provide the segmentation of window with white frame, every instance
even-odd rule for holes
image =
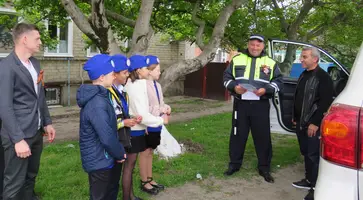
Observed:
[[[46,98],[47,105],[57,105],[61,104],[61,91],[60,87],[47,87],[46,90],[45,94]]]
[[[13,44],[11,32],[11,28],[7,27],[5,23],[0,23],[0,57],[5,57],[12,51],[14,46]],[[6,8],[0,7],[0,21],[10,23],[7,25],[11,26],[14,22],[15,25],[16,21],[17,23],[18,17],[15,10],[8,8]]]
[[[228,53],[227,52],[225,49],[218,48],[216,52],[216,54],[214,60],[211,62],[221,63],[225,63],[227,60]]]
[[[87,50],[87,57],[93,57],[95,55],[99,54],[100,52],[96,45],[94,44],[90,45],[90,46]]]
[[[59,23],[53,23],[49,21],[45,21],[46,29],[48,30],[50,38],[58,40],[58,43],[55,48],[45,48],[44,56],[68,57],[73,57],[73,22],[70,20],[67,25],[61,26],[60,27]]]

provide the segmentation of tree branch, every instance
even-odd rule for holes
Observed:
[[[133,27],[134,27],[136,23],[135,21],[124,16],[115,12],[111,11],[106,9],[106,16],[111,18],[116,21],[119,21],[123,23],[128,26]]]
[[[62,5],[79,29],[98,46],[101,42],[101,40],[97,35],[93,29],[87,18],[81,11],[78,7],[73,0],[61,0]]]
[[[325,23],[319,25],[309,32],[308,32],[306,36],[307,40],[311,40],[311,39],[320,35],[328,28],[328,25]]]
[[[299,27],[303,22],[312,8],[313,8],[314,4],[313,0],[305,0],[303,5],[297,17],[291,25],[289,29],[290,32],[295,33]],[[316,1],[315,3],[317,3]]]
[[[106,17],[105,11],[104,0],[92,0],[91,3],[92,8],[91,19],[92,23],[91,25],[96,33],[100,38],[101,42],[98,46],[101,52],[109,52],[109,43],[108,38],[109,40],[109,34],[107,34],[110,28],[110,25]]]
[[[205,26],[205,22],[199,18],[197,17],[197,13],[199,9],[201,2],[201,0],[198,0],[195,4],[194,8],[192,12],[192,20],[194,24],[198,26],[198,28],[196,36],[196,43],[202,51],[204,48],[203,35]]]
[[[160,82],[163,87],[165,91],[169,88],[174,81],[178,80],[178,78],[190,73],[196,71],[201,68],[209,62],[214,59],[216,50],[220,47],[221,41],[224,35],[225,31],[225,27],[227,26],[229,18],[233,14],[236,9],[240,8],[243,3],[247,4],[249,0],[232,0],[229,4],[224,7],[220,13],[216,23],[213,29],[213,32],[208,44],[205,47],[202,53],[197,57],[193,59],[188,60],[184,60],[171,66],[164,71],[161,77]]]
[[[281,27],[286,34],[288,33],[288,27],[289,27],[284,16],[283,17],[283,13],[276,0],[272,0],[273,5],[275,13],[276,13],[280,21],[280,23]]]
[[[325,22],[314,28],[314,29],[307,33],[306,38],[309,40],[320,35],[328,28],[330,24],[326,22]],[[331,20],[328,21],[335,23],[344,22],[347,18],[347,17],[346,13],[339,13]]]
[[[150,24],[151,15],[153,10],[154,0],[142,0],[140,8],[138,17],[137,18],[132,38],[132,44],[130,52],[132,54],[145,54],[147,49],[149,45],[149,41],[151,38],[154,32]]]

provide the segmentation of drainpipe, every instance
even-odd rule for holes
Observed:
[[[67,72],[67,79],[68,77],[67,84],[67,106],[70,107],[70,59],[68,56],[67,61],[68,61]]]

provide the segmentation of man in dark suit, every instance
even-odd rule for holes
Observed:
[[[40,71],[40,66],[39,61],[32,56],[40,50],[41,43],[39,31],[35,25],[23,23],[19,23],[14,27],[12,31],[14,43],[14,51],[0,62],[0,117],[2,121],[1,137],[5,160],[4,181],[3,200],[30,200],[35,198],[33,192],[35,184],[35,180],[38,173],[43,145],[43,140],[42,136],[44,131],[48,134],[48,139],[51,143],[55,137],[55,133],[46,103],[43,86],[38,79]]]

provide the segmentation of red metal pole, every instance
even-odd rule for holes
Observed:
[[[207,66],[206,64],[203,68],[203,77],[202,92],[202,98],[206,98],[207,96]]]

